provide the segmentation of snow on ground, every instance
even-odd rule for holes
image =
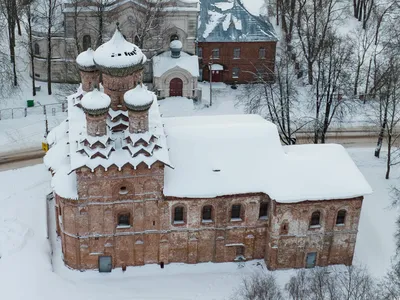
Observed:
[[[29,300],[51,300],[56,295],[59,300],[80,299],[107,300],[111,298],[128,299],[180,300],[186,299],[219,300],[228,299],[244,276],[256,270],[261,270],[256,261],[247,262],[244,268],[239,269],[236,263],[213,264],[209,263],[194,265],[177,264],[167,265],[164,270],[155,265],[148,265],[141,267],[131,267],[124,273],[118,268],[110,274],[100,274],[95,271],[82,272],[70,270],[62,264],[59,241],[55,244],[53,263],[54,272],[52,272],[50,249],[46,235],[46,204],[45,195],[50,192],[50,176],[43,164],[10,171],[0,172],[0,247],[1,251],[0,268],[0,287],[2,298],[9,300],[19,300],[29,295]],[[395,169],[391,180],[383,180],[385,159],[374,159],[372,148],[362,149],[353,148],[348,151],[374,190],[374,194],[366,196],[362,210],[355,257],[356,261],[366,264],[372,274],[377,277],[381,277],[390,264],[390,259],[395,249],[393,237],[396,211],[389,208],[390,200],[388,193],[390,186],[395,184],[400,174],[400,168]],[[282,287],[294,270],[286,270],[274,272]]]

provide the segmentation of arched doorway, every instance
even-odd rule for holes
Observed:
[[[183,85],[183,81],[179,78],[173,78],[170,82],[170,97],[178,96],[182,96]]]

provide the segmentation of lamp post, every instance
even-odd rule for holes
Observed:
[[[212,61],[212,57],[210,57],[208,65],[209,67],[209,74],[210,90],[210,106],[212,106],[212,66],[213,62]]]

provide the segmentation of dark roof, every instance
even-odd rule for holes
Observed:
[[[260,16],[255,16],[248,12],[241,2],[240,0],[201,0],[201,5],[199,18],[198,39],[199,42],[216,42],[269,41],[278,41],[277,37],[273,27],[266,17]]]

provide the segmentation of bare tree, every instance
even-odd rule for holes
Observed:
[[[269,120],[277,126],[279,131],[280,137],[283,143],[288,145],[296,143],[295,134],[308,123],[301,118],[295,116],[294,110],[294,106],[297,101],[298,92],[296,83],[297,81],[293,63],[289,57],[282,51],[276,60],[275,73],[275,81],[271,83],[271,74],[273,72],[266,67],[260,68],[258,73],[253,73],[254,81],[245,87],[244,94],[239,103],[244,105],[246,113],[258,114]]]
[[[350,44],[342,38],[336,36],[332,33],[327,33],[323,47],[315,59],[316,65],[313,77],[315,78],[314,83],[310,90],[311,90],[312,107],[314,111],[314,143],[326,143],[326,134],[331,124],[334,119],[339,120],[346,112],[351,102],[343,96],[349,93],[350,87],[350,77],[349,66],[351,63],[351,56],[352,50]]]
[[[309,270],[299,270],[295,276],[291,277],[285,288],[290,299],[295,300],[340,300],[344,299],[351,300],[365,300],[376,299],[377,290],[373,280],[365,268],[355,266],[341,267],[329,266],[331,267],[319,267]]]
[[[307,63],[308,75],[308,83],[312,86],[314,79],[313,77],[314,65],[318,57],[323,50],[329,31],[332,31],[335,19],[336,21],[342,10],[337,6],[338,0],[298,0],[298,15],[296,26],[297,33],[302,51],[302,53]]]
[[[266,273],[254,273],[247,278],[244,278],[241,285],[236,293],[236,295],[231,298],[234,300],[283,300],[282,294],[274,276],[270,274]]]
[[[32,19],[33,17],[31,9],[31,5],[32,4],[28,3],[23,6],[23,14],[24,12],[26,22],[24,22],[25,31],[27,32],[28,36],[28,41],[26,45],[27,48],[30,61],[31,72],[32,76],[31,75],[32,85],[32,95],[36,97],[35,80],[35,66],[33,43],[34,45],[32,34]]]

